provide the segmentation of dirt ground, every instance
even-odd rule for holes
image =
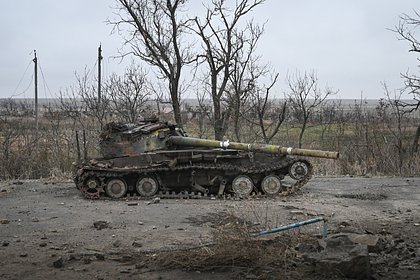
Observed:
[[[217,240],[217,234],[228,228],[231,234],[235,228],[229,226],[243,222],[254,229],[278,226],[322,215],[327,218],[328,234],[340,232],[351,232],[378,235],[388,243],[384,250],[370,255],[374,279],[418,279],[420,270],[420,177],[410,178],[382,178],[316,177],[309,182],[302,193],[284,198],[275,198],[236,200],[161,199],[157,204],[146,200],[133,201],[87,200],[81,197],[72,182],[61,182],[50,180],[0,182],[0,279],[97,279],[255,279],[278,278],[278,274],[293,279],[321,279],[325,277],[313,273],[295,251],[295,245],[303,240],[301,236],[319,237],[321,224],[315,224],[292,231],[267,235],[256,239],[291,245],[285,249],[297,259],[280,260],[279,268],[267,261],[267,267],[260,266],[265,260],[258,256],[259,269],[253,268],[251,263],[242,263],[240,258],[234,263],[229,261],[224,265],[217,264],[212,247]],[[191,252],[198,248],[213,257],[207,266],[198,264],[201,260]]]

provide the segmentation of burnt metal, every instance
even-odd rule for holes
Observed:
[[[134,124],[111,123],[105,126],[100,136],[100,148],[103,157],[84,161],[77,165],[75,181],[77,187],[85,197],[96,199],[104,197],[110,197],[116,199],[135,196],[143,197],[158,196],[171,192],[170,197],[178,195],[192,197],[200,196],[200,194],[221,196],[231,194],[242,196],[261,192],[271,195],[282,194],[286,195],[299,189],[310,179],[312,172],[312,166],[307,160],[298,156],[329,158],[337,159],[339,154],[335,152],[290,148],[274,145],[241,143],[225,141],[219,141],[187,137],[184,131],[176,126],[154,120],[150,120]],[[294,184],[288,186],[282,182],[285,177],[289,177],[295,180]]]

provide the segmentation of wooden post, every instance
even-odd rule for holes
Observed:
[[[80,147],[79,138],[78,131],[76,131],[76,141],[77,157],[77,164],[79,165],[81,161],[81,156]]]
[[[101,99],[101,62],[102,58],[103,58],[101,54],[102,52],[101,45],[99,45],[98,50],[98,109],[100,109]]]
[[[34,60],[33,58],[34,66],[34,77],[35,83],[34,81],[35,89],[35,119],[36,133],[36,137],[38,134],[38,78],[37,63],[37,59],[36,50],[34,50]]]
[[[83,130],[83,141],[84,157],[84,161],[88,160],[87,159],[87,150],[86,135],[85,130]]]

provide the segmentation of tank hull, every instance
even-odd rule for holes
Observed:
[[[120,197],[129,196],[144,196],[137,186],[143,178],[151,178],[155,180],[160,191],[147,196],[153,196],[168,192],[182,193],[187,192],[197,192],[210,195],[235,194],[233,182],[238,177],[250,179],[252,186],[251,193],[266,193],[261,183],[268,176],[274,176],[282,180],[289,176],[291,166],[297,162],[304,162],[310,169],[307,175],[300,180],[295,180],[294,184],[310,178],[311,168],[309,162],[296,158],[258,153],[248,153],[236,150],[220,149],[199,150],[195,149],[160,151],[134,156],[105,159],[96,159],[80,165],[75,180],[77,186],[86,197],[94,199],[102,197],[120,198],[107,191],[108,183],[116,179],[123,181],[128,191]],[[277,193],[287,191],[291,188],[283,183]],[[93,188],[87,183],[93,179],[97,183]],[[245,184],[245,188],[251,187]]]

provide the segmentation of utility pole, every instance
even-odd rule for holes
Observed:
[[[101,101],[101,61],[103,58],[101,52],[102,54],[101,43],[98,48],[98,109],[99,109]]]
[[[38,76],[37,63],[37,59],[36,50],[34,50],[34,60],[33,58],[34,66],[34,77],[35,83],[34,81],[35,89],[35,120],[36,132],[36,136],[38,133]]]

